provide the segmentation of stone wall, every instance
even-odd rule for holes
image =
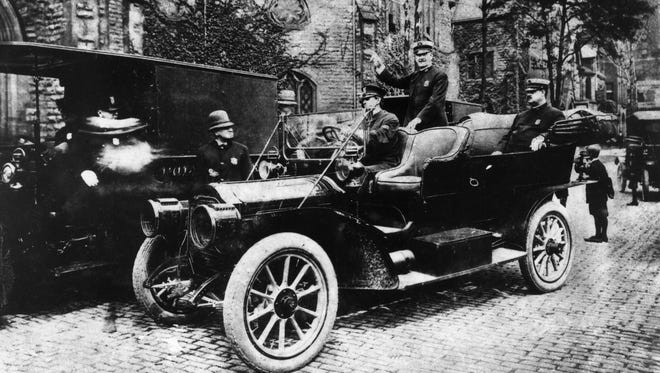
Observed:
[[[126,40],[134,41],[130,45],[137,44],[141,49],[141,35],[139,9],[131,6],[133,17],[129,19],[129,13],[124,0],[15,0],[14,4],[23,25],[25,41],[71,46],[86,49],[98,49],[119,52],[140,50],[136,48],[127,48]],[[65,90],[57,79],[43,78],[39,84],[40,102],[40,120],[42,124],[42,136],[46,138],[52,137],[56,130],[64,125],[55,100],[63,97]],[[15,88],[21,97],[31,97],[23,102],[18,110],[19,116],[17,123],[7,124],[14,127],[5,131],[9,137],[21,134],[20,128],[25,127],[21,123],[35,121],[37,109],[34,105],[35,87],[33,80],[28,78],[21,78]],[[137,34],[139,38],[131,37],[130,33]]]
[[[447,1],[429,0],[374,1],[370,0],[338,0],[331,2],[320,0],[308,0],[312,20],[310,24],[301,30],[291,32],[290,39],[292,53],[297,54],[309,53],[322,46],[322,54],[312,66],[305,67],[300,70],[317,84],[317,110],[322,111],[351,109],[357,106],[356,98],[365,82],[372,82],[376,79],[364,50],[373,49],[386,59],[386,64],[394,63],[401,67],[401,72],[412,72],[413,62],[410,46],[420,35],[434,40],[438,47],[435,62],[448,73],[450,83],[448,97],[456,98],[458,94],[458,67],[451,34],[451,10]],[[416,2],[421,12],[416,22],[414,9]],[[403,93],[393,89],[391,93]]]
[[[303,29],[291,32],[289,39],[290,43],[290,52],[295,56],[303,56],[321,48],[321,56],[315,61],[313,67],[304,67],[299,70],[317,84],[317,111],[343,110],[352,108],[354,103],[354,85],[357,78],[354,73],[357,64],[354,48],[355,37],[353,20],[357,18],[352,6],[353,0],[338,0],[331,2],[320,0],[312,0],[308,2],[311,15],[311,23]]]
[[[493,75],[487,79],[485,98],[483,105],[490,111],[496,113],[514,113],[525,109],[524,94],[524,83],[526,76],[528,57],[526,51],[528,47],[516,34],[516,23],[503,17],[488,23],[487,42],[488,50],[493,52]],[[469,54],[481,51],[481,19],[454,22],[454,40],[460,59],[460,99],[476,103],[480,103],[481,77],[471,78],[467,75],[470,69]]]

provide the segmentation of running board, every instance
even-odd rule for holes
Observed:
[[[403,290],[449,279],[462,276],[483,270],[494,265],[502,264],[516,260],[525,256],[527,252],[505,248],[497,248],[492,251],[492,259],[491,263],[479,266],[465,270],[440,276],[433,275],[417,271],[411,271],[407,273],[398,275],[399,284],[397,290]]]

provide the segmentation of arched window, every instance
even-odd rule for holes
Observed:
[[[298,104],[297,113],[300,114],[316,112],[317,104],[316,106],[317,94],[317,86],[313,81],[313,80],[306,75],[298,71],[290,70],[282,80],[283,86],[282,88],[292,90],[296,93],[296,100]]]

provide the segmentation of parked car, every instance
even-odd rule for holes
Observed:
[[[614,161],[617,163],[617,184],[622,192],[628,187],[630,179],[635,178],[638,180],[641,187],[641,196],[642,200],[648,200],[651,187],[657,188],[660,184],[660,111],[637,111],[627,119],[627,136],[624,142],[626,146],[626,153],[625,158],[621,163],[618,158]]]
[[[240,140],[260,148],[266,140],[260,137],[275,123],[276,77],[139,56],[22,42],[0,42],[0,72],[25,76],[38,82],[50,81],[49,87],[65,87],[57,101],[45,99],[55,91],[27,89],[20,98],[31,98],[35,115],[20,118],[3,130],[2,135],[12,130],[16,136],[11,138],[2,137],[0,148],[3,163],[0,187],[0,308],[8,303],[10,296],[21,299],[29,284],[91,270],[114,268],[113,275],[118,278],[123,271],[128,283],[137,248],[142,240],[139,224],[139,202],[161,195],[187,197],[193,188],[194,151],[209,138],[205,119],[209,112],[221,108],[228,111],[246,134]],[[45,131],[46,111],[63,114],[66,125],[54,137]],[[111,98],[120,118],[101,119],[96,113],[98,109],[105,109]],[[245,110],[245,98],[249,95],[252,108]],[[103,119],[105,125],[95,125]]]
[[[172,198],[151,199],[144,205],[141,226],[146,238],[138,252],[133,270],[134,293],[149,315],[161,323],[185,323],[215,309],[222,310],[224,330],[239,356],[250,366],[261,371],[290,371],[304,366],[320,352],[334,324],[339,298],[338,289],[403,290],[460,276],[516,260],[531,291],[544,293],[557,290],[566,283],[576,254],[569,216],[563,204],[569,188],[586,183],[570,180],[577,144],[569,138],[584,138],[593,122],[573,119],[558,124],[548,140],[561,143],[538,151],[493,155],[499,149],[499,139],[508,132],[515,116],[473,113],[457,125],[431,128],[412,134],[400,129],[401,164],[374,174],[354,174],[347,165],[358,159],[363,151],[351,136],[361,130],[356,126],[341,142],[335,143],[330,156],[316,174],[302,176],[282,173],[271,179],[211,184],[189,201]],[[288,171],[297,169],[283,164]]]

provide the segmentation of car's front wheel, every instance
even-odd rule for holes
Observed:
[[[138,252],[134,263],[132,275],[132,282],[135,295],[138,302],[144,306],[148,314],[156,321],[166,324],[180,324],[192,321],[208,313],[183,301],[186,294],[190,294],[193,290],[192,285],[192,276],[186,260],[182,260],[168,250],[167,243],[163,237],[159,235],[154,237],[145,239]]]
[[[556,290],[565,284],[571,270],[574,254],[571,233],[566,209],[556,202],[550,201],[539,207],[529,218],[526,230],[526,256],[520,259],[519,263],[523,276],[531,288],[540,292],[548,292]]]
[[[238,262],[231,276],[226,289],[223,312],[225,332],[241,358],[249,365],[261,371],[285,372],[297,369],[307,364],[320,352],[333,326],[336,315],[338,300],[337,279],[331,262],[324,250],[312,239],[296,233],[279,233],[264,238],[249,249]]]

